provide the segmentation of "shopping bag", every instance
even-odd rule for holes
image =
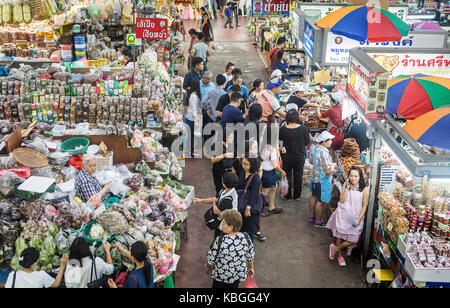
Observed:
[[[248,275],[247,279],[245,280],[244,285],[243,287],[246,288],[258,288],[257,284],[256,283],[255,279],[253,275]]]
[[[287,195],[289,191],[289,185],[287,177],[283,177],[281,180],[280,184],[279,188],[280,187],[279,191],[280,195],[281,196],[283,197]]]

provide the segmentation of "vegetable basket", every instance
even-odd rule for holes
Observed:
[[[93,225],[97,223],[97,221],[93,220],[95,221],[92,221],[83,225],[82,230],[82,234],[83,236],[90,245],[96,243],[97,245],[102,243],[102,240],[92,239],[90,236],[90,231]],[[115,234],[108,238],[107,241],[110,242],[114,240],[116,238],[117,234]]]
[[[72,138],[65,141],[61,144],[61,151],[63,152],[67,152],[73,155],[84,154],[87,152],[88,147],[90,143],[89,139],[82,137],[74,137],[76,138]],[[78,147],[82,145],[82,148],[75,150],[74,149]]]

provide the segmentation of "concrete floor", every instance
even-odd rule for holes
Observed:
[[[332,239],[328,230],[315,228],[311,223],[307,222],[308,211],[307,202],[310,194],[305,186],[302,200],[287,202],[277,197],[277,207],[285,208],[282,214],[261,218],[261,230],[268,237],[266,242],[255,241],[255,277],[259,287],[266,288],[282,288],[323,287],[338,288],[365,287],[360,269],[359,261],[348,257],[347,261],[348,267],[340,268],[336,262],[328,261],[328,248]],[[183,243],[178,253],[181,257],[177,270],[175,283],[177,288],[210,288],[212,281],[205,273],[204,266],[206,260],[205,256],[213,239],[213,232],[204,225],[203,216],[209,205],[199,204],[191,207],[187,218],[188,226],[189,240]],[[268,77],[261,59],[253,45],[249,40],[244,20],[240,23],[241,27],[237,29],[223,29],[223,19],[218,19],[214,24],[216,43],[220,50],[216,50],[210,58],[208,67],[214,74],[223,73],[226,63],[230,61],[235,63],[237,67],[242,69],[245,81],[250,86],[254,79],[259,78],[267,81]],[[205,159],[188,159],[184,171],[183,183],[194,186],[196,190],[196,197],[203,198],[214,196],[214,190],[210,162]],[[186,27],[189,31],[190,22],[186,22]]]

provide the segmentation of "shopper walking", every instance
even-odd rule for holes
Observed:
[[[323,131],[316,140],[317,145],[312,148],[310,157],[310,161],[313,166],[313,170],[311,180],[311,186],[312,196],[310,200],[310,215],[308,219],[310,221],[315,221],[314,226],[319,227],[325,227],[324,216],[324,208],[331,200],[332,182],[331,184],[332,174],[336,167],[336,163],[333,162],[328,150],[331,145],[334,138],[336,138],[327,131]]]
[[[106,255],[106,262],[102,259],[98,257],[94,257],[91,252],[88,242],[82,237],[78,237],[73,242],[70,248],[69,258],[70,264],[66,269],[65,276],[65,283],[67,288],[87,288],[89,283],[101,278],[105,275],[108,276],[113,274],[114,268],[110,250],[111,250],[111,246],[108,242],[103,241],[102,245]]]
[[[232,23],[232,15],[231,2],[229,2],[226,4],[225,15],[226,22],[224,26],[225,28],[230,27],[228,28],[233,28]]]
[[[198,33],[195,29],[191,28],[188,33],[191,39],[190,41],[190,45],[188,51],[189,56],[188,57],[188,69],[190,72],[193,68],[192,63],[193,58],[191,54],[192,52],[193,47],[198,41]]]
[[[223,75],[219,74],[216,78],[216,82],[217,86],[214,88],[210,90],[204,95],[202,95],[202,101],[203,105],[206,105],[207,114],[208,114],[210,121],[211,122],[215,122],[217,121],[217,117],[216,110],[220,97],[228,93],[224,90],[226,79]]]
[[[264,82],[260,79],[256,79],[253,83],[253,87],[251,91],[249,93],[248,104],[248,108],[250,108],[257,100],[258,95],[264,90]]]
[[[261,152],[261,157],[262,161],[261,166],[263,170],[263,173],[261,181],[262,183],[262,192],[268,196],[269,206],[268,210],[264,211],[262,215],[266,217],[272,214],[278,214],[282,212],[282,208],[275,208],[275,198],[277,187],[277,172],[279,172],[282,178],[286,176],[286,172],[282,169],[278,162],[280,157],[279,153],[278,144],[278,139],[273,140],[272,136],[276,137],[274,132],[275,128],[273,127],[267,127],[266,142],[265,146]]]
[[[185,122],[188,124],[190,131],[187,135],[191,137],[190,138],[191,154],[200,154],[198,153],[194,153],[194,131],[201,131],[202,123],[202,114],[201,99],[200,82],[197,80],[193,80],[191,83],[191,88],[187,94],[189,103],[185,117]]]
[[[227,82],[226,87],[225,85],[225,89],[227,89],[232,85],[233,85],[234,81],[233,83],[233,78],[235,75],[239,75],[242,76],[243,74],[242,75],[242,70],[238,68],[234,68],[231,72],[232,78],[228,81]],[[243,79],[242,84],[245,85],[246,85],[245,81]]]
[[[287,200],[300,200],[302,191],[302,185],[303,171],[306,153],[306,146],[310,144],[310,139],[308,129],[303,125],[299,123],[299,116],[298,112],[294,110],[290,110],[286,116],[286,126],[280,127],[279,139],[282,144],[281,152],[282,154],[283,169],[286,173],[289,185],[289,190],[287,195],[281,198]]]
[[[240,282],[246,280],[249,275],[254,276],[254,261],[255,254],[253,245],[249,238],[248,234],[239,232],[243,223],[242,215],[237,211],[233,210],[225,210],[222,214],[222,229],[225,235],[217,237],[207,255],[206,271],[213,279],[212,288],[238,288]]]
[[[338,264],[341,266],[347,266],[342,253],[342,249],[355,245],[359,240],[363,227],[363,221],[367,208],[370,188],[366,187],[362,170],[358,167],[352,166],[349,172],[347,181],[344,183],[337,208],[331,216],[326,227],[332,231],[333,236],[336,240],[336,244],[330,244],[329,255],[330,260],[334,260],[335,254],[338,253]]]
[[[248,92],[247,87],[243,84],[243,80],[242,75],[236,74],[233,77],[233,85],[239,85],[241,88],[241,94],[245,102],[248,98]],[[227,88],[227,91],[229,91],[232,85]]]
[[[267,124],[261,121],[262,113],[262,106],[259,104],[255,103],[250,106],[248,114],[245,119],[244,124],[248,129],[245,133],[245,139],[246,141],[253,140],[258,143],[257,144],[257,145],[261,144],[261,140],[264,132],[264,128],[267,127]],[[248,124],[254,125],[256,130],[254,133],[256,135],[250,135],[250,132],[251,128],[247,126],[250,125]],[[258,150],[258,145],[257,148]]]
[[[205,40],[205,42],[209,45],[210,42],[215,40],[214,39],[213,29],[210,16],[205,7],[202,7],[201,10],[202,11],[201,32],[203,33]]]
[[[231,0],[231,6],[232,12],[235,18],[235,26],[238,27],[239,27],[239,23],[238,19],[239,15],[239,4],[240,0]]]
[[[237,184],[238,179],[235,173],[229,172],[225,172],[221,178],[222,187],[218,194],[214,197],[209,198],[205,199],[194,199],[194,204],[202,203],[211,204],[213,205],[214,223],[218,226],[215,230],[214,236],[214,240],[219,236],[224,234],[221,228],[222,213],[227,209],[238,210],[238,196],[235,188]]]
[[[220,97],[216,108],[217,118],[221,120],[224,107],[228,105],[231,101],[231,95],[234,93],[240,93],[242,88],[238,85],[233,85],[229,90],[229,92]],[[245,105],[244,107],[241,103],[240,110],[244,115],[245,109]]]
[[[192,84],[195,80],[199,82],[202,77],[204,66],[203,62],[204,62],[203,58],[199,57],[194,57],[192,61],[192,65],[193,69],[185,75],[183,83],[183,89],[189,92],[192,88]]]
[[[210,55],[210,49],[207,43],[205,43],[205,38],[204,34],[201,32],[197,34],[198,39],[198,43],[195,44],[192,49],[191,56],[194,57],[198,57],[202,58],[204,63],[204,67],[203,70],[206,71],[207,69],[207,64],[208,58]]]
[[[60,286],[68,260],[68,255],[64,254],[60,261],[60,267],[56,279],[52,278],[49,274],[44,271],[35,271],[34,269],[38,264],[40,255],[38,250],[32,246],[23,250],[19,259],[19,265],[21,266],[21,270],[12,272],[9,275],[4,288],[57,288]]]
[[[202,109],[203,127],[205,127],[209,122],[210,118],[208,112],[208,108],[207,104],[203,101],[204,99],[209,93],[212,90],[216,87],[214,83],[212,81],[213,74],[209,71],[205,71],[202,76],[202,78],[200,82],[200,88],[202,100]]]
[[[127,278],[125,283],[124,288],[154,288],[154,280],[153,267],[148,257],[148,249],[146,244],[141,241],[137,241],[130,246],[130,251],[126,250],[122,245],[116,243],[115,247],[120,251],[122,255],[127,257],[128,259],[132,261],[134,265],[134,269],[130,271]],[[108,282],[110,288],[116,288],[118,287],[116,283],[113,279],[109,279]]]
[[[345,136],[344,126],[344,122],[342,119],[342,104],[344,100],[344,96],[341,92],[336,92],[331,94],[331,104],[332,108],[331,108],[325,112],[321,112],[320,108],[317,108],[317,114],[319,118],[329,118],[327,129],[330,133],[335,136],[331,148],[334,152],[342,147]]]
[[[242,98],[241,94],[237,92],[233,92],[231,96],[230,103],[223,108],[222,117],[221,123],[223,128],[227,127],[227,124],[231,124],[233,128],[237,123],[243,123],[245,120],[239,108],[241,106]],[[235,139],[236,141],[236,137],[235,135]]]
[[[260,190],[261,180],[259,172],[261,166],[261,162],[259,158],[243,158],[241,161],[241,169],[237,171],[239,180],[237,187],[238,192],[242,195],[244,194],[247,196],[240,198],[239,210],[243,216],[243,225],[240,232],[247,232],[252,240],[253,241],[258,228],[258,222],[262,209],[258,208],[258,203],[260,196]],[[240,202],[246,203],[244,205]]]

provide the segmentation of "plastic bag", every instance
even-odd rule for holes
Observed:
[[[8,157],[0,157],[0,169],[11,169],[17,166],[17,163],[15,159],[14,158],[12,153],[10,153]]]
[[[48,154],[49,152],[48,148],[44,141],[40,138],[39,137],[35,139],[34,138],[33,142],[28,145],[28,149],[29,148],[33,149],[43,154]]]
[[[54,165],[66,165],[69,160],[71,156],[69,153],[58,152],[54,152],[47,155],[49,162],[50,163]]]
[[[289,191],[289,185],[287,177],[285,177],[281,179],[279,190],[280,196],[282,196],[283,197],[287,195]]]
[[[244,286],[242,287],[247,288],[258,288],[257,284],[256,283],[256,279],[255,281],[254,275],[248,275],[246,281],[245,279]]]
[[[96,217],[97,220],[110,235],[112,235],[128,231],[130,227],[129,226],[125,218],[122,214],[119,213],[114,211],[105,211],[105,212],[101,214]]]
[[[52,167],[51,166],[47,166],[45,167],[39,168],[35,168],[31,169],[31,175],[36,176],[46,177],[51,178],[56,178],[56,174],[52,171]]]
[[[77,169],[72,166],[68,167],[65,167],[61,169],[61,173],[69,180],[76,179],[77,173]]]
[[[13,193],[15,184],[16,185],[22,183],[25,179],[22,178],[15,173],[12,172],[8,172],[3,174],[0,178],[0,193],[4,195],[4,196],[8,196]]]

